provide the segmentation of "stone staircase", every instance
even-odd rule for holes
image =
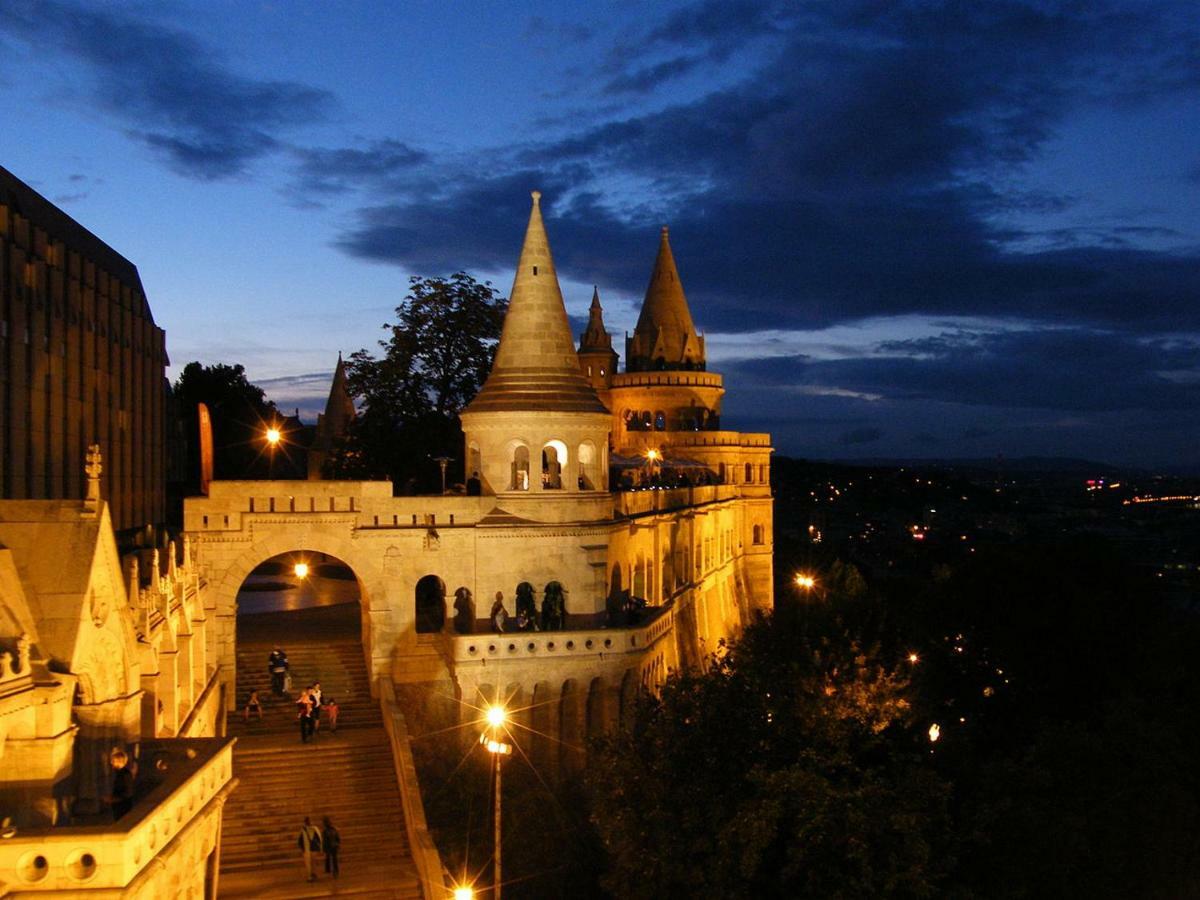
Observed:
[[[241,708],[229,716],[228,733],[239,738],[234,750],[234,772],[240,784],[225,806],[221,848],[220,897],[227,898],[351,896],[364,900],[411,900],[423,896],[410,854],[393,760],[377,703],[370,698],[361,644],[353,635],[301,636],[288,626],[283,613],[272,613],[280,618],[281,643],[288,652],[293,674],[293,696],[302,687],[319,680],[325,697],[336,697],[341,711],[336,735],[323,723],[312,742],[301,744],[294,699],[272,697],[265,665],[273,643],[254,639],[238,641],[238,703],[243,705],[250,690],[257,687],[264,706],[264,719],[243,722]],[[319,880],[305,883],[297,836],[305,815],[318,825],[327,814],[341,832],[341,878],[335,882],[323,874],[323,857],[318,855]]]

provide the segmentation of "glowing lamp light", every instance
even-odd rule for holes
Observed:
[[[306,578],[309,573],[309,567],[307,563],[299,562],[294,565],[294,573],[296,577],[301,579]]]
[[[914,664],[919,661],[919,655],[914,652],[910,652],[907,657],[908,661]]]
[[[505,709],[501,706],[497,705],[493,705],[486,710],[486,719],[489,725],[493,727],[500,727],[506,722],[507,716]]]
[[[466,886],[455,887],[453,894],[454,900],[473,900],[475,893],[471,887]]]
[[[939,724],[935,723],[929,727],[928,734],[930,742],[937,742],[939,739],[941,730]]]
[[[661,452],[655,449],[650,449],[646,451],[646,459],[650,462],[655,462],[661,460],[662,457]]]
[[[795,576],[795,584],[799,587],[805,590],[812,590],[816,584],[815,578],[810,575],[800,573]]]
[[[266,432],[266,441],[272,448],[278,445],[282,438],[281,431],[275,427],[269,427]]]

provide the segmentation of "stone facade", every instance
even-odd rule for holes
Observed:
[[[0,499],[63,499],[80,497],[85,451],[92,442],[103,446],[109,463],[102,484],[118,532],[165,520],[165,403],[167,358],[164,331],[155,324],[135,266],[6,170],[0,167]]]
[[[223,727],[220,681],[205,661],[208,652],[202,583],[191,566],[186,542],[178,559],[173,544],[165,552],[145,551],[147,561],[118,555],[109,507],[100,494],[101,461],[97,447],[89,449],[85,500],[0,500],[0,793],[0,816],[14,832],[0,842],[0,896],[107,897],[213,896],[223,798],[233,786],[229,742],[212,737]],[[133,808],[115,818],[112,800],[116,756],[132,761]]]

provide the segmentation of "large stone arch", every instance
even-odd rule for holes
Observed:
[[[221,680],[225,686],[226,708],[235,708],[237,595],[243,582],[260,564],[276,556],[297,551],[312,551],[338,559],[353,571],[359,583],[364,655],[373,693],[377,690],[375,682],[379,676],[390,677],[391,656],[398,629],[386,600],[384,561],[376,548],[374,554],[342,535],[314,529],[288,529],[265,531],[230,561],[222,563],[206,556],[204,563],[208,577],[209,609],[217,618],[216,639],[209,643],[210,662],[221,666]]]

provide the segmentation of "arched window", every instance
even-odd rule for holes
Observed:
[[[566,445],[560,440],[551,440],[542,448],[542,489],[547,490],[555,490],[562,489],[562,470],[568,460]]]
[[[443,630],[445,619],[445,586],[441,579],[435,575],[426,575],[418,581],[415,589],[416,629],[418,633],[435,633]]]
[[[579,490],[595,490],[597,482],[597,455],[594,445],[589,441],[585,441],[578,446],[578,473],[577,484]]]
[[[660,431],[666,430],[666,417],[664,411],[656,411],[654,417],[654,426],[655,430]]]
[[[653,422],[653,418],[650,411],[643,411],[641,414],[641,422],[642,430],[651,430]]]
[[[751,463],[746,463],[744,467],[744,479],[746,483],[753,483],[753,467]]]
[[[757,524],[753,526],[752,536],[753,534],[752,540],[753,544],[760,545],[764,543],[763,537],[764,533],[762,524]]]
[[[512,453],[510,490],[527,491],[529,487],[529,449],[522,444],[517,444]]]
[[[627,409],[623,412],[622,417],[627,430],[637,430],[639,425],[636,411]]]

